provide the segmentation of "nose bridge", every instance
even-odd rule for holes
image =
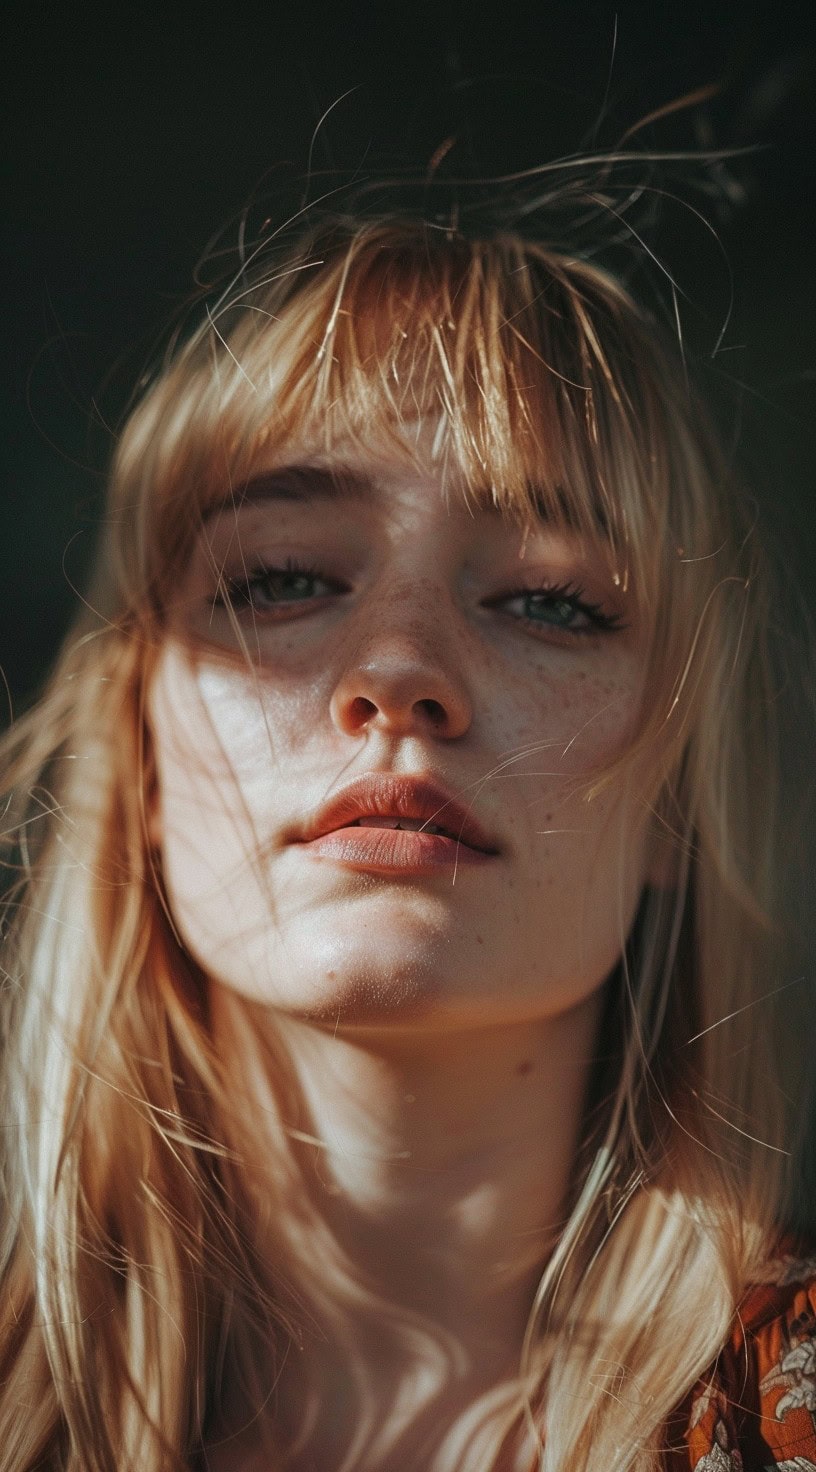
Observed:
[[[372,619],[368,632],[374,646],[381,640],[421,653],[426,652],[433,658],[441,654],[445,635],[450,636],[451,599],[442,579],[404,574],[393,576],[378,589],[371,608]]]
[[[373,725],[401,731],[423,726],[432,727],[438,734],[461,735],[471,722],[471,706],[463,660],[457,656],[455,631],[452,626],[456,616],[450,594],[441,579],[395,574],[374,591],[361,610],[358,625],[349,629],[350,639],[333,702],[336,722],[347,729]]]

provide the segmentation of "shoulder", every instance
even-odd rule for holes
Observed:
[[[740,1305],[729,1340],[709,1374],[695,1386],[686,1404],[687,1414],[685,1436],[688,1452],[687,1466],[697,1472],[816,1472],[816,1257],[783,1253],[769,1262]]]

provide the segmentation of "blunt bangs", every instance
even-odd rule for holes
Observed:
[[[419,464],[416,425],[432,426],[432,460],[473,505],[491,505],[522,523],[543,519],[575,531],[601,548],[615,580],[646,624],[650,704],[640,736],[651,740],[674,714],[669,744],[679,749],[711,645],[722,649],[723,620],[736,628],[743,616],[747,536],[734,512],[735,492],[678,360],[621,285],[595,265],[511,233],[473,240],[422,222],[400,219],[345,226],[334,221],[276,260],[271,250],[207,315],[206,322],[164,370],[129,423],[120,450],[119,584],[131,607],[160,609],[207,511],[235,494],[253,473],[296,451],[319,455],[375,445]]]
[[[655,481],[661,474],[666,432],[652,345],[653,332],[616,284],[587,263],[559,258],[538,245],[510,235],[475,242],[423,225],[401,221],[358,228],[344,240],[315,241],[309,256],[295,266],[281,290],[263,279],[212,325],[225,338],[218,360],[227,373],[226,398],[243,400],[248,419],[232,438],[252,459],[304,441],[323,454],[347,444],[385,443],[397,454],[410,457],[411,429],[420,420],[434,424],[433,459],[456,472],[468,498],[524,520],[542,517],[608,541],[625,582],[641,538],[653,549],[667,497]],[[224,361],[224,349],[235,356],[231,368]]]

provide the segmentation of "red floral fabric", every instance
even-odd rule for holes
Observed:
[[[695,1385],[672,1428],[683,1428],[680,1447],[674,1434],[671,1469],[698,1472],[816,1472],[816,1257],[801,1258],[786,1254],[769,1264],[762,1281],[752,1287],[741,1306],[732,1334],[711,1372]]]

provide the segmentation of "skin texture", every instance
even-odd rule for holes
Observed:
[[[643,883],[645,820],[615,790],[586,803],[575,784],[620,751],[641,701],[638,630],[600,555],[547,528],[527,536],[492,513],[447,502],[435,473],[384,464],[373,455],[360,469],[375,478],[369,495],[261,504],[212,517],[181,586],[175,634],[162,649],[148,704],[159,773],[164,868],[174,913],[187,943],[209,971],[247,997],[335,1024],[461,1026],[557,1014],[590,994],[611,970]],[[500,852],[489,864],[416,880],[378,880],[316,858],[292,837],[312,812],[356,777],[371,771],[430,776],[442,782],[489,832]],[[212,605],[218,568],[239,577],[259,559],[282,567],[291,557],[349,585],[349,591],[279,603],[274,610],[239,609],[237,633],[225,608]],[[520,600],[486,605],[524,584],[577,585],[586,599],[626,622],[622,629],[573,631],[512,616]]]
[[[252,498],[211,515],[179,587],[147,702],[159,781],[153,824],[172,912],[183,940],[210,977],[213,1025],[236,1078],[236,1107],[254,1121],[259,1144],[253,1169],[262,1236],[272,1190],[274,1082],[261,1040],[265,1024],[284,1040],[312,1120],[315,1177],[291,1211],[289,1250],[318,1327],[280,1378],[275,1412],[282,1439],[295,1437],[315,1385],[321,1414],[287,1467],[338,1467],[349,1406],[369,1405],[376,1434],[354,1466],[442,1471],[459,1464],[446,1440],[483,1396],[512,1377],[536,1283],[568,1191],[604,991],[649,876],[649,817],[620,778],[587,803],[581,783],[625,748],[642,702],[643,643],[634,606],[617,588],[604,552],[545,524],[527,534],[492,510],[474,509],[436,468],[376,448],[337,453],[340,488],[299,471],[284,495]],[[372,874],[316,854],[298,840],[310,815],[350,781],[371,771],[433,776],[473,813],[499,850],[484,863],[410,875]],[[252,1468],[257,1431],[234,1436],[249,1410],[236,1402],[211,1450],[211,1467]],[[284,567],[295,559],[312,577],[271,605],[256,570]],[[342,1285],[357,1273],[394,1310],[388,1330],[351,1300]],[[458,1352],[435,1380],[417,1343],[416,1322]],[[233,618],[223,602],[224,577],[235,587],[250,575],[254,608],[236,597]],[[519,588],[569,589],[536,605],[533,622]],[[268,1239],[271,1258],[287,1235],[286,1202]],[[296,449],[286,461],[326,467],[326,460]],[[598,607],[616,627],[603,627],[577,605]]]

